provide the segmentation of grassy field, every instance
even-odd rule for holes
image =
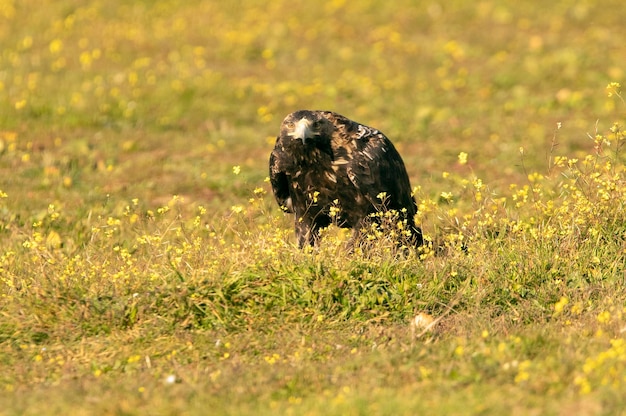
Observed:
[[[621,1],[481,2],[379,1],[156,1],[0,0],[0,415],[71,414],[307,414],[311,415],[430,414],[626,414],[626,206],[625,103],[620,84],[625,82],[626,16]],[[318,250],[297,250],[290,217],[280,213],[267,182],[267,160],[283,116],[300,108],[331,110],[386,132],[403,155],[420,207],[419,222],[435,249],[398,255],[384,233],[372,233],[369,247],[347,254],[348,234],[331,227]]]

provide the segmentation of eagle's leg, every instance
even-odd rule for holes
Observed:
[[[356,228],[353,228],[351,237],[348,242],[346,248],[347,252],[351,254],[354,253],[355,247],[359,245],[362,240],[362,234],[363,234],[359,227],[354,227]]]
[[[414,247],[417,248],[421,247],[424,243],[422,232],[420,228],[414,225],[411,225],[411,235],[409,238]]]
[[[298,247],[301,248],[305,247],[307,245],[314,246],[319,238],[319,230],[315,230],[313,226],[304,219],[302,218],[296,218],[295,225],[295,231],[298,243]]]
[[[321,237],[320,230],[327,227],[331,224],[331,218],[325,215],[319,214],[311,221],[313,222],[307,221],[307,218],[296,218],[295,225],[295,229],[299,248],[302,248],[307,245],[313,246],[317,246]]]

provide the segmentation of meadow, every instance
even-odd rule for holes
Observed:
[[[626,14],[620,1],[507,2],[336,0],[318,3],[303,1],[156,1],[0,0],[0,415],[71,414],[305,414],[309,415],[432,414],[626,414],[626,237],[625,100]],[[425,250],[397,253],[388,229],[370,230],[366,247],[348,253],[349,234],[330,226],[319,249],[298,250],[293,233],[293,219],[279,210],[267,181],[267,161],[283,116],[297,109],[332,110],[385,132],[403,156],[420,210],[417,221],[433,245]]]

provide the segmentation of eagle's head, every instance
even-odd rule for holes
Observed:
[[[301,140],[303,144],[321,138],[329,138],[334,128],[333,124],[328,120],[318,111],[300,110],[288,115],[283,121],[281,127],[281,137],[290,137],[295,140]]]

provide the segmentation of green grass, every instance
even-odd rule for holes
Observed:
[[[595,5],[567,1],[539,6],[531,2],[430,3],[405,1],[313,2],[210,1],[107,2],[0,0],[0,383],[0,414],[279,414],[623,414],[626,394],[626,178],[623,129],[626,105],[618,83],[624,84],[625,29],[619,1]],[[291,217],[280,213],[267,182],[267,159],[283,116],[299,108],[333,110],[386,132],[404,157],[420,207],[419,223],[435,245],[434,251],[398,253],[382,232],[374,230],[366,247],[347,254],[348,234],[331,226],[319,249],[301,252],[295,246]],[[410,324],[419,313],[436,322],[430,330]]]

